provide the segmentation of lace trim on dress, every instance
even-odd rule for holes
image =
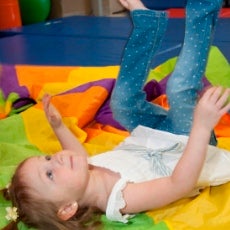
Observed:
[[[126,206],[122,191],[126,186],[129,181],[128,181],[124,179],[120,179],[114,186],[109,198],[108,201],[106,212],[106,215],[109,220],[113,221],[117,221],[125,223],[127,223],[129,218],[133,217],[135,215],[130,215],[128,214],[122,215],[120,211],[122,209]]]

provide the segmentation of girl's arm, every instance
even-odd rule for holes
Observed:
[[[182,198],[189,194],[195,187],[205,161],[207,149],[209,143],[211,132],[219,120],[230,108],[230,104],[227,100],[230,94],[230,89],[224,90],[220,87],[213,87],[208,89],[197,104],[194,115],[194,120],[189,139],[183,154],[181,158],[178,162],[171,176],[140,183],[130,183],[124,190],[124,198],[126,201],[126,207],[121,211],[124,213],[134,213],[162,207],[181,198]]]
[[[51,101],[51,96],[45,94],[42,100],[44,110],[48,121],[57,137],[63,149],[66,149],[71,150],[78,153],[81,153],[87,156],[87,152],[83,146],[73,134],[66,126],[63,122],[60,114],[56,108],[51,104],[50,99]]]

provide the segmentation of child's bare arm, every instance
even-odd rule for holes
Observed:
[[[51,98],[48,94],[43,97],[42,103],[43,101],[43,106],[47,119],[58,139],[63,149],[66,149],[74,151],[74,152],[81,153],[87,156],[87,153],[85,149],[82,145],[69,129],[66,126],[63,122],[60,114],[58,111],[51,102],[50,103]]]
[[[132,183],[127,186],[124,191],[124,197],[128,205],[122,210],[125,213],[138,212],[161,207],[182,198],[192,191],[196,185],[206,157],[207,147],[209,143],[211,132],[214,127],[222,116],[230,109],[230,102],[226,102],[230,94],[230,89],[225,90],[222,94],[222,88],[218,87],[212,87],[206,92],[200,100],[196,108],[194,116],[194,121],[190,136],[187,145],[181,158],[175,168],[171,176],[137,184]]]

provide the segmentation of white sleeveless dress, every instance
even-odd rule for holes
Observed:
[[[124,208],[126,204],[121,191],[124,189],[128,182],[140,182],[170,175],[182,154],[188,138],[187,136],[180,135],[176,135],[166,132],[157,130],[142,126],[138,126],[118,147],[113,150],[89,158],[89,164],[106,168],[112,171],[120,174],[120,178],[114,186],[108,201],[106,213],[107,218],[113,221],[128,222],[129,215],[123,215],[120,213],[120,209]],[[199,194],[199,190],[210,185],[214,186],[222,184],[230,181],[230,152],[210,145],[208,148],[208,152],[205,163],[196,187],[192,193],[187,196],[194,196]]]

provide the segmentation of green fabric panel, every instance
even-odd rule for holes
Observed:
[[[207,66],[206,70],[205,75],[210,82],[211,83],[214,85],[220,85],[220,84],[225,87],[230,87],[230,66],[228,61],[217,47],[213,46],[211,49]]]
[[[149,75],[147,79],[147,81],[152,80],[150,79],[154,79],[158,81],[158,82],[160,81],[171,73],[174,69],[177,59],[177,57],[173,57],[175,58],[172,58],[163,63],[154,69],[150,71]]]
[[[16,115],[14,115],[1,120],[0,121],[0,131],[1,129],[0,136],[0,141],[3,142],[12,143],[23,144],[25,145],[30,143],[27,141],[26,133],[25,133],[23,120],[20,114]]]
[[[2,193],[0,193],[0,228],[2,228],[6,225],[7,225],[8,222],[5,217],[6,213],[5,208],[9,206],[10,206],[10,202],[5,200],[3,197]]]
[[[219,49],[219,48],[215,46],[211,46],[210,52],[209,56],[205,73],[206,78],[209,80],[212,85],[221,85],[226,87],[230,87],[230,66],[228,61]],[[174,69],[177,60],[177,56],[168,60],[160,65],[156,68],[150,71],[147,81],[154,79],[158,81],[162,80],[162,79],[170,74]]]
[[[20,162],[26,158],[30,156],[37,155],[41,154],[39,150],[28,142],[24,128],[23,118],[19,115],[14,115],[0,121],[0,131],[1,129],[0,136],[0,189],[5,188],[10,181],[12,175],[15,169]],[[5,208],[12,204],[4,199],[2,193],[0,193],[0,228],[3,228],[8,222],[5,217],[6,216],[6,212]],[[29,229],[20,222],[19,227],[20,230],[26,230]]]
[[[1,143],[0,144],[0,189],[2,189],[6,187],[6,186],[10,181],[11,177],[17,166],[21,161],[30,156],[38,155],[41,154],[38,150],[33,147],[34,146],[28,145],[24,146],[19,144]]]
[[[127,230],[170,230],[164,222],[157,223],[159,224],[154,224],[152,218],[145,214],[139,214],[130,220],[128,224],[125,224],[117,222],[113,222],[106,219],[105,215],[102,216],[102,221],[103,225],[102,230],[118,230],[122,229]],[[0,194],[0,200],[1,204],[0,209],[0,228],[4,227],[8,223],[6,219],[5,218],[6,213],[5,208],[10,205],[10,203],[4,200]],[[33,230],[33,228],[27,228],[21,221],[18,225],[19,230]]]
[[[6,207],[11,207],[11,203],[10,202],[5,200],[2,193],[0,193],[0,229],[1,229],[6,226],[9,222],[8,221],[5,217],[7,213],[6,212]],[[19,230],[29,230],[23,223],[19,223],[18,226]],[[32,230],[32,228],[29,229]]]
[[[10,207],[11,205],[11,203],[10,202],[5,200],[2,193],[0,193],[0,229],[1,229],[6,226],[9,222],[8,221],[5,217],[7,213],[6,212],[6,207]],[[34,230],[31,228],[27,228],[21,221],[18,225],[18,229],[21,230]]]
[[[164,222],[157,223],[159,224],[154,224],[153,219],[146,214],[142,213],[137,215],[133,218],[131,218],[127,224],[122,223],[118,222],[109,221],[105,216],[105,215],[102,216],[102,220],[103,226],[102,230],[121,230],[119,229],[129,230],[170,230]]]
[[[13,173],[17,165],[24,159],[30,156],[41,154],[39,150],[34,146],[27,141],[26,133],[25,133],[23,121],[20,115],[16,115],[7,118],[0,121],[0,150],[0,189],[4,188],[8,184]]]

